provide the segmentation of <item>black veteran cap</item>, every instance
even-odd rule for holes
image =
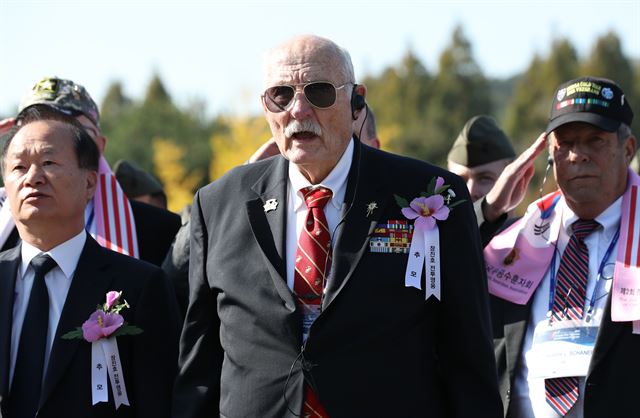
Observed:
[[[546,130],[548,134],[562,125],[572,122],[584,122],[595,126],[605,131],[612,132],[616,131],[622,122],[631,126],[633,113],[624,93],[616,83],[608,79],[593,77],[583,77],[566,82],[560,85],[553,99],[548,125]]]
[[[452,147],[447,157],[449,161],[471,168],[477,166],[508,158],[515,158],[515,152],[510,140],[504,132],[499,127],[494,119],[488,116],[482,115],[474,117],[467,121]]]
[[[162,185],[150,174],[133,164],[125,160],[118,160],[114,166],[114,173],[118,182],[121,186],[125,194],[130,198],[134,198],[142,195],[159,193],[163,193]]]
[[[18,113],[31,106],[36,105],[46,105],[66,114],[74,116],[83,115],[90,119],[99,128],[99,112],[97,106],[84,87],[70,80],[62,79],[55,77],[45,77],[37,83],[25,94],[20,103]]]

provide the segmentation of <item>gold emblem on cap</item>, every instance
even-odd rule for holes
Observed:
[[[57,83],[55,80],[49,79],[45,79],[40,81],[35,85],[33,90],[39,92],[54,93],[56,90]]]

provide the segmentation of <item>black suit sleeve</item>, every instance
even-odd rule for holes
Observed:
[[[145,417],[170,417],[171,395],[177,365],[179,329],[177,308],[173,291],[169,286],[167,278],[159,268],[154,268],[152,277],[146,283],[136,304],[136,312],[132,322],[144,331],[133,338],[133,361],[135,365],[133,378],[136,403],[136,416]]]
[[[180,343],[179,371],[174,391],[173,417],[177,418],[198,417],[211,417],[219,415],[220,382],[223,353],[219,337],[220,322],[216,306],[217,294],[210,287],[207,275],[208,235],[206,221],[203,217],[200,191],[195,196],[192,209],[191,224],[189,285],[189,304]]]
[[[508,216],[506,213],[502,215],[494,222],[487,221],[484,217],[483,208],[486,203],[485,196],[479,200],[473,203],[473,208],[475,212],[483,248],[490,242],[492,238],[502,230],[504,226]]]
[[[442,299],[440,305],[440,311],[437,354],[441,361],[443,377],[450,403],[452,417],[502,417],[502,406],[498,389],[489,312],[487,283],[479,235],[470,197],[464,184],[457,178],[451,180],[452,187],[460,199],[466,199],[466,202],[452,209],[448,219],[440,223],[441,263],[442,267]]]
[[[185,316],[188,303],[188,296],[189,288],[188,281],[189,259],[190,224],[187,221],[180,229],[176,235],[175,239],[169,250],[168,254],[162,264],[162,268],[167,275],[174,288],[178,305],[182,319]]]

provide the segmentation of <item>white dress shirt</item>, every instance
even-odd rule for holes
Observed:
[[[293,164],[289,164],[288,176],[289,174],[288,191],[286,237],[287,283],[292,291],[294,285],[295,257],[298,239],[306,219],[308,209],[301,193],[301,189],[312,185]],[[332,197],[324,209],[331,235],[331,241],[332,247],[338,224],[341,220],[343,203],[346,191],[347,178],[352,162],[354,145],[351,139],[346,149],[337,164],[324,180],[317,185],[332,190]]]
[[[46,351],[45,355],[44,370],[46,371],[53,342],[61,314],[79,258],[86,241],[86,233],[83,229],[79,234],[45,253],[49,255],[56,261],[57,265],[44,276],[49,295],[49,319]],[[10,383],[12,382],[15,364],[17,357],[19,343],[24,320],[34,279],[35,273],[30,264],[32,259],[43,252],[22,240],[21,255],[22,261],[17,273],[14,299],[10,359]]]
[[[555,255],[555,272],[548,271],[533,296],[532,307],[521,354],[521,367],[517,369],[511,397],[511,408],[517,418],[559,418],[559,416],[546,402],[544,379],[529,377],[526,355],[531,349],[535,327],[542,322],[548,322],[547,312],[549,307],[550,273],[556,274],[559,267],[561,257],[572,233],[571,225],[579,219],[567,206],[564,199],[560,199],[557,210],[562,214],[562,225],[557,243],[558,249]],[[599,293],[594,297],[594,291],[596,284],[599,268],[607,251],[619,228],[620,223],[622,196],[594,219],[602,226],[586,237],[584,241],[589,251],[589,273],[586,292],[585,311],[592,297],[594,300],[593,315],[588,325],[600,326],[608,294],[612,284],[612,270],[608,264],[615,262],[617,244],[603,265],[607,265],[603,280],[604,285],[599,286]],[[585,377],[579,377],[579,384],[580,395],[575,405],[565,417],[570,418],[579,418],[583,416]]]

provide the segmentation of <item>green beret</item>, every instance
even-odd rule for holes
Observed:
[[[164,193],[162,185],[150,174],[131,163],[125,160],[118,160],[114,166],[114,173],[118,182],[122,188],[126,196],[130,198],[134,198],[142,195],[160,193]]]
[[[507,136],[498,126],[495,120],[488,116],[480,115],[472,118],[466,123],[454,143],[448,155],[448,160],[455,163],[471,168],[477,166],[508,158],[513,159],[516,155],[510,140]]]

